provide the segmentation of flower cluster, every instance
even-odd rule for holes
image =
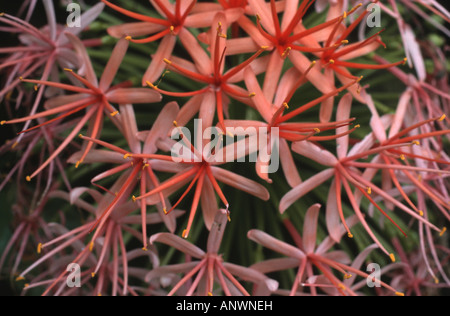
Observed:
[[[25,295],[313,295],[406,295],[440,294],[450,287],[449,246],[446,231],[450,217],[450,120],[446,115],[450,109],[449,63],[446,57],[450,13],[437,1],[406,0],[368,1],[336,0],[150,0],[148,4],[122,0],[99,0],[81,7],[80,26],[63,25],[66,11],[52,0],[25,1],[16,13],[0,13],[0,33],[13,44],[0,48],[0,89],[2,133],[9,139],[0,148],[2,159],[0,189],[4,213],[1,238],[0,273]],[[365,267],[375,262],[381,269],[377,275]],[[44,12],[45,26],[33,21],[40,12]]]

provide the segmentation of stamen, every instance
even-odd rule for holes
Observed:
[[[446,117],[446,115],[444,114],[437,120],[439,121],[443,121]]]
[[[397,292],[394,294],[400,297],[404,297],[405,295],[406,294],[399,292]]]
[[[441,230],[440,235],[441,238],[445,233],[447,230],[447,228],[445,227]]]
[[[41,254],[42,250],[42,243],[39,243],[37,249],[37,253],[40,254]]]
[[[396,261],[396,260],[395,256],[392,252],[389,256],[392,262],[395,263]]]
[[[31,182],[31,177],[29,176],[27,176],[26,179],[27,182]]]

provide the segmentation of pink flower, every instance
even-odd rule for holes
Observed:
[[[339,240],[334,240],[329,237],[325,239],[317,247],[317,224],[321,205],[315,204],[309,208],[305,215],[303,233],[301,237],[293,225],[288,220],[285,224],[295,243],[295,246],[289,244],[275,238],[260,230],[252,230],[248,232],[248,238],[267,248],[275,251],[287,257],[286,258],[272,259],[255,264],[251,268],[255,269],[264,273],[268,273],[298,267],[296,278],[290,293],[291,296],[297,294],[300,287],[310,287],[310,291],[312,295],[317,295],[316,288],[322,288],[325,292],[329,291],[330,286],[337,295],[350,296],[358,295],[349,286],[351,281],[349,279],[358,276],[368,279],[369,275],[355,268],[361,263],[354,263],[348,266],[349,258],[345,253],[338,251],[329,251],[340,239],[345,232],[342,226],[340,226]],[[327,283],[304,283],[305,278],[311,281],[320,281],[321,277],[315,277],[313,268],[317,269],[323,276]],[[404,296],[387,284],[381,281],[381,285],[387,289],[393,294]],[[372,249],[368,248],[369,252],[364,252],[364,256],[357,259],[362,262]],[[334,275],[333,270],[342,275],[344,281]],[[355,223],[354,219],[350,219],[351,225]]]
[[[165,67],[163,60],[165,58],[170,59],[178,37],[191,56],[195,56],[197,50],[202,49],[195,38],[188,29],[190,27],[200,28],[210,26],[215,15],[219,10],[209,6],[207,10],[203,12],[193,13],[198,0],[183,1],[177,0],[174,5],[165,0],[152,0],[150,1],[155,8],[164,18],[155,18],[132,12],[115,5],[105,0],[101,0],[107,5],[117,11],[141,22],[135,23],[130,23],[111,27],[107,30],[112,36],[119,37],[126,36],[131,41],[137,43],[147,43],[159,40],[161,41],[151,63],[143,77],[142,85],[146,85],[147,81],[152,82],[156,81],[163,72]],[[242,10],[234,9],[225,13],[229,19],[234,19],[242,13]],[[144,39],[134,39],[134,37],[146,36],[151,35]],[[203,55],[194,58],[200,63]]]
[[[59,114],[56,118],[47,121],[22,132],[23,133],[48,125],[85,110],[87,111],[60,146],[51,155],[27,180],[30,181],[54,160],[65,147],[78,135],[88,121],[91,131],[91,138],[96,138],[100,135],[102,122],[105,114],[109,115],[112,119],[119,113],[110,103],[148,103],[161,101],[161,97],[158,93],[140,88],[124,88],[124,84],[111,87],[115,76],[126,53],[129,42],[123,39],[118,42],[114,50],[99,82],[96,76],[84,46],[78,38],[68,32],[67,34],[78,54],[83,62],[86,78],[80,76],[70,69],[65,69],[69,75],[85,87],[38,80],[28,80],[20,78],[24,82],[52,87],[69,91],[77,94],[57,97],[46,102],[46,106],[48,110],[22,118],[1,122],[1,125],[8,124],[14,124]],[[88,143],[77,165],[81,164],[92,147],[94,143]],[[126,82],[125,87],[129,85]]]
[[[119,165],[92,178],[91,183],[114,197],[114,199],[101,213],[93,227],[99,232],[119,203],[123,200],[129,198],[135,187],[138,186],[142,195],[151,190],[158,187],[160,183],[152,168],[151,158],[172,161],[171,157],[156,155],[158,142],[162,142],[167,138],[171,125],[179,111],[179,106],[175,103],[169,103],[163,109],[154,124],[151,130],[146,133],[143,146],[139,138],[135,113],[131,105],[126,105],[120,106],[121,117],[124,136],[126,137],[131,152],[127,151],[108,143],[80,135],[81,138],[95,144],[100,145],[111,151],[93,150],[86,156],[86,162],[93,163],[100,163],[111,162]],[[174,214],[167,214],[167,208],[172,208],[162,192],[160,193],[157,207],[160,214],[169,231],[173,233],[176,228],[176,223]],[[128,175],[124,180],[121,187],[118,191],[112,192],[96,183],[111,176],[119,174],[120,173]],[[147,249],[147,202],[145,199],[141,201],[141,215],[143,248]],[[84,152],[77,152],[68,161],[73,162],[79,161]],[[143,154],[147,158],[141,158]],[[93,238],[95,239],[96,233]]]
[[[206,252],[196,246],[177,236],[172,234],[164,233],[157,234],[151,237],[150,243],[160,242],[175,248],[196,260],[176,265],[158,267],[152,271],[146,276],[146,280],[148,281],[168,275],[183,273],[184,277],[177,283],[172,288],[168,295],[171,296],[177,293],[182,293],[186,296],[197,295],[206,296],[219,294],[219,290],[228,296],[244,295],[249,296],[248,292],[239,282],[236,277],[246,281],[250,281],[256,285],[267,287],[270,291],[275,291],[278,286],[277,282],[268,278],[255,270],[224,262],[219,250],[228,219],[228,210],[220,210],[217,214],[213,223],[207,242],[207,250]],[[186,292],[181,292],[183,286],[187,285],[188,283],[192,284],[186,287]],[[220,287],[215,290],[215,283]],[[192,283],[189,282],[192,278]]]

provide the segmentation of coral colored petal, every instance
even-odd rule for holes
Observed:
[[[162,31],[167,28],[167,26],[145,22],[138,22],[134,23],[126,23],[119,25],[109,27],[107,31],[110,36],[117,38],[121,38],[127,36],[131,36],[132,38],[146,36],[150,34],[158,33]]]
[[[303,236],[303,243],[304,249],[306,253],[313,253],[316,246],[317,226],[318,218],[320,210],[321,204],[315,204],[308,209],[305,216],[304,222],[303,233],[302,238]]]
[[[266,201],[270,198],[270,195],[266,188],[260,184],[256,182],[234,173],[227,170],[221,169],[222,168],[211,167],[211,170],[215,178],[219,181],[223,183],[233,187],[239,190],[246,192],[259,198]]]
[[[106,96],[109,102],[119,104],[137,104],[154,103],[161,102],[162,98],[161,94],[156,91],[152,89],[142,88],[118,88],[120,89],[115,89],[108,92]]]
[[[142,86],[147,86],[146,82],[148,81],[153,83],[157,81],[162,74],[165,69],[167,65],[163,62],[164,58],[170,59],[171,56],[176,43],[176,36],[170,35],[166,35],[161,41],[155,54],[152,56],[152,60],[143,77],[142,82]]]
[[[117,43],[104,70],[104,71],[100,80],[99,87],[102,91],[106,91],[111,85],[114,80],[127,51],[129,46],[129,41],[123,38],[117,42]]]

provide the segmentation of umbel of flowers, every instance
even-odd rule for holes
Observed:
[[[450,285],[449,244],[446,232],[450,216],[450,140],[449,119],[450,101],[448,45],[450,14],[439,1],[403,0],[375,1],[329,0],[151,0],[145,5],[137,1],[100,0],[81,7],[80,26],[63,25],[67,11],[54,0],[27,0],[16,11],[0,13],[0,32],[8,44],[0,49],[0,90],[2,135],[7,135],[0,149],[2,157],[0,188],[3,210],[1,231],[0,278],[9,280],[14,293],[25,295],[228,295],[327,295],[338,296],[443,294]],[[366,266],[376,261],[381,273],[369,274]],[[41,11],[46,23],[34,22]]]

